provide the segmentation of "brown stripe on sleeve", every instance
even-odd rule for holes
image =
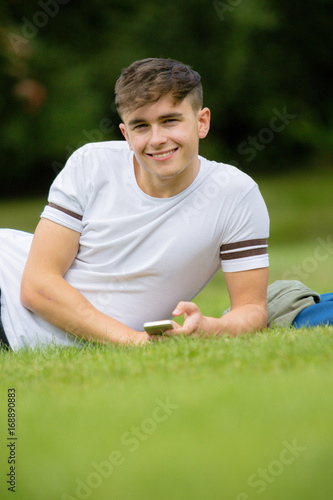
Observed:
[[[259,247],[261,248],[257,248],[240,251],[227,253],[226,254],[222,254],[221,257],[223,261],[236,259],[243,258],[251,256],[263,255],[268,253],[267,247]]]
[[[221,252],[223,252],[236,249],[241,248],[256,246],[262,246],[267,245],[267,239],[253,239],[251,240],[247,240],[242,242],[238,242],[227,244],[222,245],[221,248]]]
[[[83,217],[82,215],[76,214],[76,213],[58,205],[53,203],[49,203],[48,207],[49,206],[52,208],[58,209],[59,210],[76,219],[82,221]]]

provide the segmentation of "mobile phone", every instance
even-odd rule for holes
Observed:
[[[147,322],[143,325],[144,329],[148,334],[157,335],[162,335],[164,331],[174,328],[171,320],[161,320],[163,321],[159,321]]]

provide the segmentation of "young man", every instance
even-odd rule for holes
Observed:
[[[145,59],[134,63],[123,71],[116,85],[116,105],[122,121],[120,128],[126,140],[88,144],[74,153],[51,187],[48,201],[34,235],[10,230],[0,230],[0,268],[1,314],[4,333],[13,349],[55,342],[64,345],[72,344],[78,338],[104,343],[144,344],[150,341],[150,336],[143,331],[143,323],[185,314],[184,324],[169,330],[168,335],[203,333],[209,336],[226,333],[236,335],[259,330],[267,326],[268,253],[269,217],[257,184],[248,176],[234,167],[211,161],[199,156],[199,140],[206,137],[210,123],[210,110],[202,105],[202,89],[199,75],[187,66],[169,59]],[[222,266],[230,298],[231,310],[218,318],[206,317],[191,300],[201,291]]]

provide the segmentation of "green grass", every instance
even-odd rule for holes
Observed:
[[[16,199],[0,202],[0,228],[11,228],[31,232],[33,232],[39,220],[40,215],[44,207],[47,203],[47,197],[40,197],[42,198],[26,199]]]
[[[194,338],[170,339],[141,348],[87,345],[80,349],[50,349],[0,354],[0,498],[23,500],[63,500],[85,498],[95,500],[203,500],[282,500],[327,500],[332,497],[333,435],[332,417],[333,413],[333,328],[277,329],[248,336],[207,340]],[[329,239],[332,226],[331,194],[332,176],[320,176],[269,180],[260,184],[271,215],[270,281],[286,277],[300,279],[320,292],[332,291],[332,256],[329,249],[318,251],[318,238]],[[46,200],[5,202],[0,205],[0,226],[33,231]],[[16,392],[17,469],[15,495],[7,491],[6,476],[8,472],[7,390],[14,387]],[[213,281],[195,300],[206,315],[219,315],[229,304],[222,274],[220,272]]]
[[[329,235],[333,236],[333,221],[332,198],[333,170],[323,169],[313,165],[311,171],[286,174],[280,176],[257,181],[267,205],[271,221],[270,245],[275,245],[285,244],[298,246],[300,243],[307,242],[314,244],[319,237],[326,240]]]
[[[257,498],[259,488],[266,488],[260,498],[275,499],[329,499],[333,485],[330,473],[333,460],[332,394],[333,328],[317,328],[310,331],[276,330],[236,339],[205,340],[180,338],[142,348],[127,348],[87,346],[82,349],[49,349],[45,351],[14,353],[0,356],[2,378],[1,391],[1,435],[6,438],[6,394],[9,387],[16,388],[17,412],[17,491],[14,498],[31,500],[83,498],[83,490],[78,490],[78,480],[98,486],[86,491],[86,498],[99,499],[215,499]],[[7,471],[5,442],[3,438],[0,451],[2,471]],[[1,483],[1,498],[11,498]],[[103,464],[105,477],[95,468]],[[262,470],[266,470],[268,480],[261,479]],[[283,450],[295,445],[294,454]]]

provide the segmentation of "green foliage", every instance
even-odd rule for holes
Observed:
[[[121,2],[117,0],[110,2],[104,0],[60,3],[55,0],[40,2],[9,2],[2,6],[3,26],[0,33],[0,66],[1,154],[4,167],[1,172],[2,190],[32,190],[34,185],[44,187],[49,184],[70,153],[83,143],[98,140],[120,139],[119,120],[113,107],[113,88],[121,69],[137,59],[151,56],[176,58],[194,67],[202,76],[206,103],[213,111],[211,135],[202,143],[202,153],[218,160],[237,162],[244,171],[268,173],[277,170],[282,171],[299,166],[314,155],[327,164],[331,159],[330,148],[332,144],[331,57],[331,24],[332,4],[324,0],[291,2],[272,0],[215,1],[207,3],[194,0],[157,3],[150,0]],[[284,109],[294,118],[272,130],[275,109],[282,114]]]

